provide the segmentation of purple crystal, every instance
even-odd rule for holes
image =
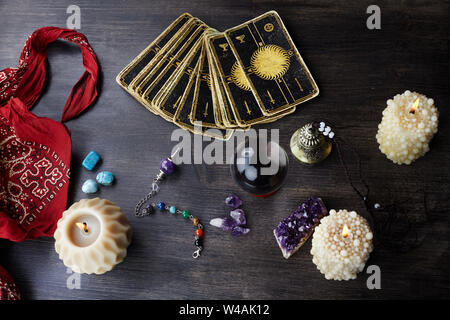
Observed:
[[[239,226],[235,226],[237,227],[233,228],[232,233],[233,236],[238,236],[247,234],[250,230],[251,229]]]
[[[234,209],[235,209],[241,206],[242,204],[242,203],[241,199],[237,196],[233,194],[230,194],[225,200],[226,205]]]
[[[230,212],[230,216],[223,218],[215,218],[210,220],[210,224],[216,227],[220,228],[225,231],[232,231],[232,235],[235,236],[243,235],[247,234],[250,230],[250,229],[243,226],[246,224],[246,217],[244,211],[241,209],[237,209]]]
[[[321,218],[327,214],[327,210],[320,198],[309,198],[306,202],[299,206],[292,214],[281,221],[274,231],[274,234],[279,244],[285,258],[289,258],[299,247],[299,246],[312,232],[315,226],[319,223]]]
[[[237,225],[241,225],[241,226],[246,224],[246,217],[244,211],[241,209],[237,209],[230,212],[230,216],[233,218]]]
[[[165,159],[163,159],[160,164],[160,170],[166,174],[169,175],[173,173],[174,173],[175,169],[175,164],[170,160],[172,159],[167,158]]]
[[[227,231],[231,231],[235,226],[236,228],[237,224],[235,220],[229,217],[226,217],[222,219],[222,224],[221,226],[222,230]]]
[[[153,213],[154,209],[152,205],[150,204],[148,205],[142,209],[142,214],[145,215],[149,215]]]

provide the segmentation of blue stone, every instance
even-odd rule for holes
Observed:
[[[165,208],[165,203],[164,202],[160,202],[157,204],[157,208],[160,210],[164,210]]]
[[[99,173],[98,174],[96,177],[97,182],[102,185],[107,186],[111,186],[113,183],[114,179],[114,175],[110,172],[106,171],[103,171]]]
[[[99,161],[100,160],[100,156],[97,152],[93,151],[91,151],[85,158],[82,163],[82,166],[88,170],[93,170],[93,169]]]
[[[92,193],[96,193],[98,190],[98,185],[96,181],[92,179],[89,179],[85,181],[82,186],[82,190],[84,193],[88,193],[88,194]]]

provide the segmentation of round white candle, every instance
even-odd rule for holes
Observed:
[[[110,270],[124,259],[127,252],[127,248],[131,241],[131,229],[128,220],[119,207],[112,202],[105,199],[96,198],[94,199],[84,199],[73,204],[69,209],[64,212],[62,217],[57,224],[57,229],[54,234],[56,251],[64,264],[75,272],[80,273],[92,273],[101,274]]]
[[[320,225],[316,227],[313,236],[311,253],[313,256],[313,262],[321,273],[324,274],[326,279],[341,280],[355,279],[358,273],[362,271],[373,247],[372,241],[373,235],[369,226],[366,220],[354,211],[340,210],[329,210],[330,215],[321,219]]]
[[[378,127],[378,132],[376,136],[381,152],[385,154],[387,158],[398,164],[409,164],[429,151],[429,143],[432,138],[438,129],[438,113],[437,109],[434,105],[434,101],[421,94],[407,90],[402,95],[398,94],[394,98],[387,101],[387,106],[383,112],[383,117],[381,122]],[[417,100],[418,104],[414,105]]]

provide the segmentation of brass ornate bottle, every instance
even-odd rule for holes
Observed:
[[[313,126],[313,123],[309,123],[295,131],[291,138],[290,143],[291,151],[296,158],[303,163],[308,164],[314,164],[319,162],[325,159],[330,153],[332,148],[332,144],[330,139],[322,134],[318,129]]]

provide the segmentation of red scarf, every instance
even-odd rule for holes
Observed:
[[[5,300],[20,300],[21,298],[19,291],[13,279],[5,269],[1,266],[0,267],[0,301]]]
[[[95,100],[97,93],[98,66],[96,57],[85,36],[73,30],[54,27],[45,27],[35,31],[28,39],[20,57],[18,68],[8,68],[0,71],[0,237],[16,241],[20,241],[45,236],[52,236],[56,228],[56,223],[66,207],[70,168],[71,146],[70,130],[62,123],[77,116]],[[45,62],[47,57],[47,45],[59,38],[67,40],[80,46],[83,59],[83,66],[87,69],[73,88],[64,108],[61,123],[51,119],[37,116],[29,111],[41,94],[46,76]]]

